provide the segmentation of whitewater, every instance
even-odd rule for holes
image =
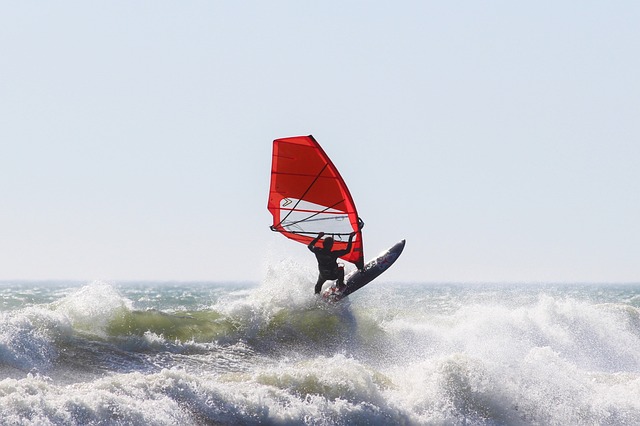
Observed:
[[[465,425],[625,425],[640,424],[640,284],[485,284],[391,283],[382,277],[337,304],[326,304],[312,294],[315,275],[285,263],[273,266],[260,283],[0,282],[0,425],[147,425],[288,424]]]

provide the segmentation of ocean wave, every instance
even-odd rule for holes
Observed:
[[[338,356],[329,359],[323,358],[296,364],[295,368],[284,366],[273,369],[260,369],[250,374],[230,374],[214,377],[191,374],[181,369],[167,369],[151,374],[132,373],[115,375],[86,383],[58,386],[45,377],[31,375],[23,380],[6,379],[0,382],[0,401],[4,422],[18,424],[28,421],[34,424],[130,424],[137,425],[158,424],[352,424],[356,423],[397,424],[407,423],[409,417],[397,408],[388,404],[383,393],[387,385],[383,376],[362,366],[357,361]]]
[[[208,291],[197,288],[182,290],[176,288],[138,291],[98,282],[67,292],[54,301],[11,310],[0,315],[0,424],[344,424],[471,424],[475,425],[582,424],[635,424],[640,423],[640,312],[628,290],[614,296],[586,291],[511,290],[505,294],[466,287],[382,287],[376,292],[364,292],[347,303],[328,305],[312,295],[312,282],[305,278],[283,291],[286,279],[277,273],[269,282],[249,288]],[[162,300],[155,308],[148,307],[151,300]]]
[[[12,312],[6,313],[0,313],[0,367],[29,371],[33,369],[47,371],[58,356],[58,351],[55,344],[56,339],[70,332],[70,325],[62,318],[50,312],[39,309],[31,308],[19,313]]]

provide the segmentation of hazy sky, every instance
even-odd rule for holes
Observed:
[[[312,270],[315,261],[306,248],[270,231],[267,204],[272,139],[312,133],[332,158],[349,185],[366,226],[363,233],[367,260],[404,237],[408,240],[404,255],[384,277],[396,281],[608,281],[640,281],[640,1],[545,1],[421,1],[373,2],[326,1],[318,2],[290,1],[3,1],[0,10],[0,279],[215,280],[260,280],[268,263],[291,259]]]

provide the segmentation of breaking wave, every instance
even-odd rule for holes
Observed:
[[[638,287],[576,286],[508,286],[396,285],[382,282],[340,304],[329,305],[312,296],[310,274],[281,272],[285,265],[258,286],[250,284],[111,284],[98,282],[77,288],[51,289],[57,295],[43,303],[15,304],[0,315],[0,424],[493,424],[634,424],[640,422],[640,317]]]

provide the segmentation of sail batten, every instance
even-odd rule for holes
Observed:
[[[347,237],[351,232],[356,232],[351,251],[341,259],[356,264],[360,269],[363,264],[362,235],[361,230],[362,222],[358,216],[356,208],[349,190],[337,169],[313,136],[298,136],[274,140],[273,147],[271,179],[268,208],[273,217],[272,229],[297,242],[308,244],[320,231],[335,237],[334,250],[341,250],[347,247]]]

